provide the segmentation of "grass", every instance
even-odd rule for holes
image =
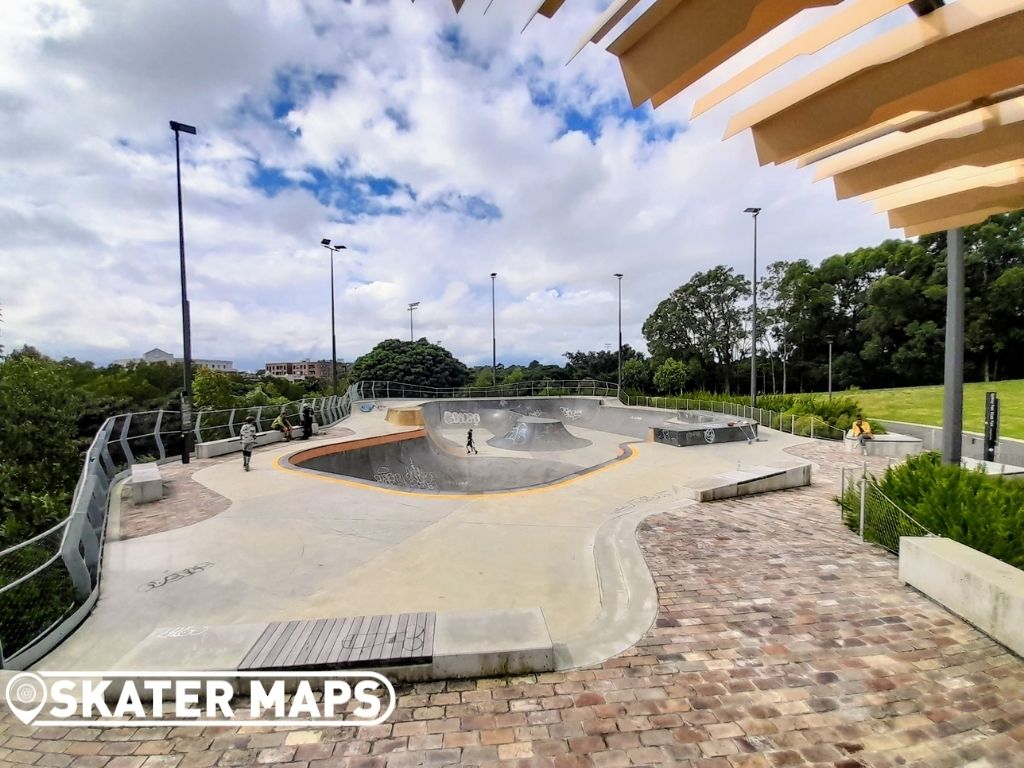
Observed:
[[[851,390],[836,394],[853,397],[860,403],[865,417],[870,418],[942,426],[943,386],[938,386],[870,390]],[[1024,440],[1024,380],[966,384],[964,388],[964,431],[984,433],[985,392],[997,391],[1000,401],[1000,435]]]

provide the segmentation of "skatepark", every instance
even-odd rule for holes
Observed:
[[[471,623],[500,644],[504,622],[534,621],[551,646],[550,668],[566,669],[599,662],[633,645],[650,627],[658,610],[655,584],[636,541],[637,526],[652,513],[684,514],[709,487],[729,495],[808,483],[809,465],[785,450],[808,440],[715,414],[626,407],[595,397],[556,398],[531,397],[484,400],[376,400],[355,404],[349,417],[306,442],[280,443],[258,449],[246,474],[236,454],[193,462],[188,478],[170,482],[175,499],[204,498],[218,510],[198,522],[175,511],[168,499],[144,506],[157,527],[144,535],[121,536],[138,512],[125,493],[113,488],[99,602],[87,620],[36,667],[43,669],[234,669],[271,623],[436,612],[438,618],[480,616]],[[472,427],[479,453],[466,455],[466,432]]]

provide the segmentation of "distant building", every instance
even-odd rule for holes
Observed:
[[[331,361],[327,360],[312,361],[307,359],[299,362],[267,362],[265,369],[266,375],[296,381],[308,378],[331,379]],[[337,374],[340,379],[347,374],[350,367],[349,363],[338,361],[337,366]]]
[[[112,364],[126,366],[143,362],[148,363],[164,363],[171,364],[184,362],[183,358],[177,357],[159,348],[154,348],[137,358],[129,358],[114,360]],[[201,367],[223,372],[235,372],[233,361],[227,360],[197,359],[193,357],[192,364],[196,367]]]

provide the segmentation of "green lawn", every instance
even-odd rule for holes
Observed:
[[[856,390],[837,393],[852,397],[859,402],[866,417],[871,418],[942,426],[943,388],[939,386],[870,390]],[[964,430],[983,433],[985,395],[986,391],[996,391],[1000,399],[1000,434],[1006,437],[1024,439],[1024,379],[986,383],[969,383],[964,386]]]

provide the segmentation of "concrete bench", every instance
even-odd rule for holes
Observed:
[[[134,503],[138,504],[147,503],[160,500],[163,495],[163,483],[158,464],[154,463],[132,464],[129,482]]]
[[[224,455],[229,453],[241,451],[241,440],[239,436],[217,440],[207,441],[196,444],[196,456],[201,459]],[[284,440],[284,432],[277,430],[268,430],[256,433],[256,446],[259,447]],[[297,440],[302,434],[302,426],[292,426],[292,438]],[[319,426],[315,421],[312,426],[312,434],[318,434]]]
[[[865,455],[900,459],[921,453],[923,449],[922,439],[911,436],[893,433],[875,435],[870,439],[865,440],[865,444],[861,447],[859,438],[854,437],[848,432],[844,439],[844,445],[847,452],[854,453],[861,453]]]

